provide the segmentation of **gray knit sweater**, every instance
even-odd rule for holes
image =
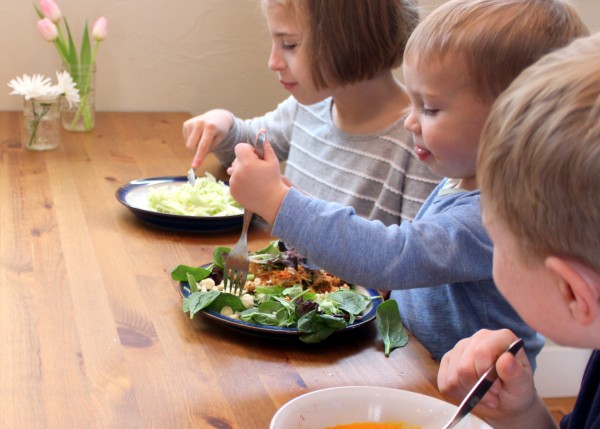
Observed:
[[[233,147],[238,143],[253,141],[258,130],[265,129],[280,160],[287,161],[284,174],[295,186],[311,196],[353,207],[357,214],[368,219],[378,219],[387,225],[398,224],[403,220],[412,220],[425,200],[440,180],[414,155],[411,135],[404,129],[403,121],[399,121],[380,133],[373,135],[355,135],[342,132],[333,124],[331,114],[332,98],[308,106],[299,104],[293,97],[289,97],[274,110],[261,117],[248,120],[235,119],[234,124],[226,138],[214,152],[224,165],[229,165],[234,159]]]

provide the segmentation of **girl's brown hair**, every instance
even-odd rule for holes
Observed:
[[[419,21],[418,10],[413,0],[292,0],[287,2],[293,9],[300,23],[306,24],[306,38],[303,42],[309,59],[314,83],[319,89],[346,85],[372,78],[383,72],[401,65],[406,42]]]

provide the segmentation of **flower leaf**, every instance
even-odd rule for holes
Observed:
[[[80,54],[80,65],[84,66],[87,65],[91,66],[91,46],[89,34],[87,20],[86,20],[84,28],[84,32],[83,37]]]
[[[35,2],[33,5],[36,11],[36,12],[40,19],[43,19],[45,17],[43,13],[39,7]]]
[[[78,80],[79,72],[77,51],[73,40],[67,20],[64,18],[65,25],[67,30],[69,44],[67,57],[68,61],[68,65],[70,69],[69,71],[71,75],[76,81]]]
[[[62,59],[65,65],[69,64],[69,54],[66,48],[59,38],[58,38],[53,42]]]

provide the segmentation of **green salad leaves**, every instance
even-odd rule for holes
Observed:
[[[263,284],[256,282],[253,292],[239,297],[223,290],[221,283],[223,276],[223,259],[231,250],[226,247],[217,247],[213,253],[213,263],[204,267],[192,267],[181,265],[175,268],[171,274],[173,280],[189,283],[189,293],[183,302],[183,310],[192,318],[201,310],[211,310],[247,322],[263,325],[299,329],[301,341],[308,343],[317,343],[322,341],[335,331],[342,329],[358,320],[371,302],[372,298],[358,293],[349,287],[336,288],[332,291],[321,293],[313,289],[311,284],[298,283],[293,285]],[[265,248],[250,255],[251,264],[260,264],[267,270],[310,270],[303,266],[301,257],[292,251],[279,247],[284,244],[274,240]]]
[[[158,212],[170,214],[205,217],[210,216],[224,216],[239,215],[243,213],[243,209],[233,198],[230,193],[229,188],[224,182],[218,180],[208,172],[204,177],[198,177],[193,186],[187,182],[177,187],[166,186],[151,188],[147,194],[149,208]]]

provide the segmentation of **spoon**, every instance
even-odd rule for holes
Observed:
[[[470,391],[460,405],[458,409],[451,419],[442,429],[449,429],[455,427],[479,402],[491,387],[498,377],[496,370],[496,362],[488,369],[487,369]],[[523,339],[518,338],[505,350],[514,356],[524,345]]]

